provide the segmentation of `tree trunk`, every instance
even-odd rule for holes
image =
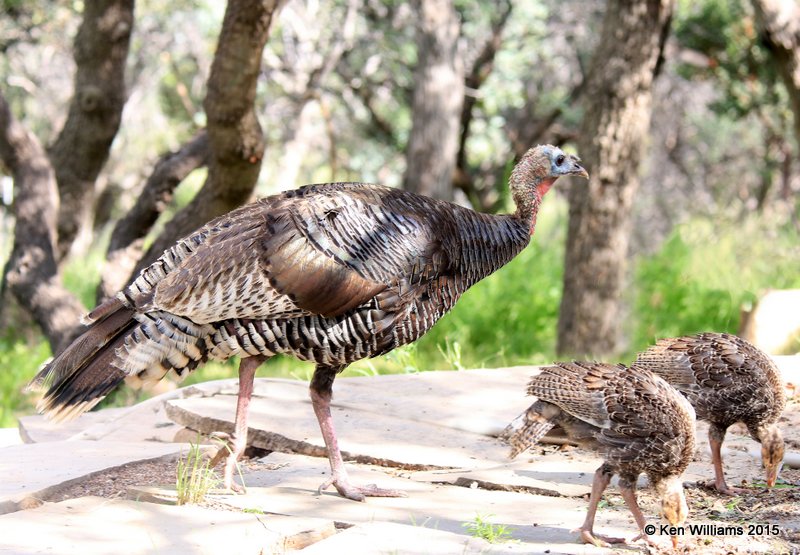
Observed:
[[[85,310],[79,301],[62,286],[54,252],[55,247],[58,206],[58,194],[53,170],[45,153],[35,136],[24,128],[11,114],[5,98],[0,93],[0,158],[12,173],[15,187],[14,213],[16,218],[13,249],[4,271],[4,279],[0,299],[7,286],[22,307],[31,314],[46,336],[54,354],[68,344],[76,324]]]
[[[60,198],[57,256],[59,260],[66,256],[80,229],[90,217],[93,204],[95,182],[108,157],[111,145],[120,125],[122,110],[126,100],[124,75],[133,23],[134,0],[86,0],[82,24],[76,37],[74,47],[76,70],[74,93],[64,127],[50,150],[50,161],[55,172]]]
[[[407,163],[403,186],[407,190],[446,200],[453,200],[453,173],[455,168],[459,137],[459,126],[464,98],[464,66],[458,46],[459,34],[459,18],[454,9],[452,0],[415,0],[414,5],[418,13],[417,46],[418,60],[415,72],[415,84],[412,106],[412,128],[408,142],[406,159]]]
[[[569,193],[569,223],[565,263],[564,288],[559,318],[557,350],[560,356],[604,356],[616,352],[619,337],[621,298],[625,277],[632,201],[639,184],[639,165],[648,131],[651,112],[652,86],[669,28],[672,12],[672,0],[609,0],[597,51],[591,64],[584,97],[585,113],[578,142],[578,150],[591,176],[588,186],[575,183]]]
[[[763,33],[766,44],[771,52],[783,81],[788,91],[794,117],[794,132],[798,145],[800,145],[800,6],[795,2],[776,0],[753,0],[753,4],[759,26]]]
[[[260,73],[263,49],[269,35],[270,26],[281,5],[283,0],[229,0],[224,18],[216,52],[209,77],[207,95],[204,103],[207,119],[207,129],[211,153],[207,180],[195,198],[166,225],[164,230],[137,265],[135,272],[151,263],[167,248],[176,241],[210,220],[231,210],[248,201],[257,182],[265,146],[261,127],[258,121],[254,104],[258,77]]]

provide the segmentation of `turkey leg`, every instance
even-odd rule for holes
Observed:
[[[639,535],[635,537],[632,541],[638,541],[639,539],[643,539],[652,546],[657,546],[656,542],[650,538],[644,530],[646,525],[646,521],[638,504],[634,488],[633,486],[626,486],[620,485],[620,491],[623,498],[634,518],[640,531]],[[676,537],[672,535],[673,548],[677,546],[676,541]]]
[[[610,544],[619,543],[624,543],[624,538],[618,538],[606,537],[594,534],[593,530],[593,526],[597,508],[600,500],[604,491],[610,482],[613,475],[611,468],[604,464],[596,470],[592,486],[586,518],[580,528],[573,530],[573,532],[580,531],[580,538],[583,543],[592,544],[598,547],[610,547]]]
[[[722,463],[721,448],[725,436],[726,430],[712,424],[709,428],[709,441],[715,476],[715,488],[720,492],[726,495],[736,495],[745,491],[742,489],[728,486],[726,482]]]
[[[331,470],[331,478],[320,486],[318,493],[332,485],[343,497],[356,501],[364,501],[366,497],[406,497],[405,493],[398,490],[381,489],[373,484],[365,486],[355,486],[351,484],[341,455],[330,409],[333,379],[341,368],[321,366],[317,366],[310,385],[310,395],[312,403],[328,453]]]
[[[253,391],[256,369],[268,358],[264,356],[252,356],[241,359],[239,366],[239,389],[235,416],[234,431],[232,435],[218,451],[210,464],[213,468],[224,458],[225,462],[223,477],[223,487],[238,493],[244,493],[244,488],[233,481],[234,471],[238,460],[246,448],[248,428],[247,422],[249,405]]]

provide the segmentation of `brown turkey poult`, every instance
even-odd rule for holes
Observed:
[[[584,447],[599,451],[605,460],[595,473],[586,518],[579,530],[582,542],[604,547],[612,543],[624,543],[623,539],[598,536],[593,530],[595,514],[603,492],[615,474],[619,474],[619,485],[623,499],[636,520],[640,534],[631,541],[642,539],[653,543],[644,530],[646,522],[637,502],[635,491],[638,475],[645,473],[661,499],[663,516],[674,526],[680,526],[689,514],[680,477],[692,459],[695,443],[695,422],[694,411],[685,398],[661,378],[645,370],[592,362],[561,362],[544,368],[529,382],[528,393],[538,399],[527,411],[516,418],[499,436],[511,445],[513,457],[533,446],[555,425],[562,427],[569,437]],[[672,536],[673,547],[677,545],[677,538]]]
[[[214,220],[166,251],[156,262],[142,271],[129,287],[88,313],[89,329],[38,373],[32,384],[48,388],[38,408],[56,419],[69,418],[89,409],[124,380],[133,384],[160,380],[170,369],[183,377],[206,361],[240,356],[239,392],[231,450],[225,464],[224,485],[232,489],[234,465],[246,446],[247,414],[256,370],[267,358],[283,352],[317,365],[310,384],[310,396],[328,452],[332,472],[330,481],[341,495],[359,501],[366,496],[396,496],[400,492],[351,485],[346,474],[331,417],[330,406],[334,377],[353,361],[380,355],[420,338],[449,309],[468,288],[510,261],[529,243],[543,196],[560,176],[589,176],[576,157],[548,144],[529,149],[512,171],[509,184],[517,212],[509,215],[484,215],[457,205],[382,186],[356,183],[338,183],[308,186],[257,201]]]
[[[747,341],[736,336],[718,333],[703,333],[696,335],[661,340],[638,356],[634,366],[645,368],[661,376],[685,395],[695,409],[698,418],[709,421],[709,440],[714,468],[716,489],[723,493],[734,494],[738,490],[728,486],[725,480],[721,456],[721,446],[728,427],[737,422],[743,422],[752,438],[762,444],[762,462],[766,470],[766,482],[769,487],[774,486],[784,455],[784,442],[777,424],[786,402],[783,386],[778,369],[769,357]]]

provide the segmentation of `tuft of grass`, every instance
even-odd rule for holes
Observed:
[[[512,540],[511,531],[507,526],[498,524],[493,524],[487,520],[495,515],[483,515],[477,514],[472,521],[461,524],[467,530],[471,536],[483,539],[491,543],[498,543]]]
[[[202,503],[210,491],[219,484],[220,480],[214,470],[210,466],[210,460],[204,455],[199,443],[199,436],[198,443],[191,443],[187,456],[178,460],[176,475],[176,481],[177,505]]]

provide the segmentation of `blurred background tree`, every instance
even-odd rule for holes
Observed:
[[[737,332],[741,314],[768,288],[800,287],[800,219],[798,153],[798,9],[794,2],[727,0],[661,2],[477,0],[254,0],[157,2],[125,0],[0,0],[4,16],[0,21],[0,259],[4,264],[0,311],[0,424],[10,425],[15,412],[32,410],[20,389],[41,361],[71,336],[80,313],[123,286],[134,271],[180,235],[248,199],[313,182],[356,180],[413,188],[488,212],[509,209],[505,185],[512,161],[534,143],[550,142],[583,155],[597,184],[560,182],[545,202],[532,246],[510,265],[478,285],[419,343],[383,358],[354,365],[350,373],[371,373],[550,362],[555,359],[561,300],[593,291],[592,271],[617,276],[599,311],[561,310],[563,330],[578,322],[585,329],[561,350],[624,361],[658,337],[705,330]],[[633,101],[636,95],[624,86],[641,52],[625,50],[632,38],[608,31],[631,19],[656,16],[639,39],[656,49],[647,53],[649,109],[640,118],[635,153],[622,156],[610,178],[599,150],[623,119],[602,104]],[[567,229],[597,221],[599,207],[613,216],[602,232],[618,254],[599,264],[567,243]],[[278,357],[269,363],[270,372],[307,378],[309,367]],[[599,183],[625,193],[627,202],[601,207]],[[211,365],[193,379],[232,375],[227,367]],[[584,280],[564,279],[566,271],[581,270]]]

